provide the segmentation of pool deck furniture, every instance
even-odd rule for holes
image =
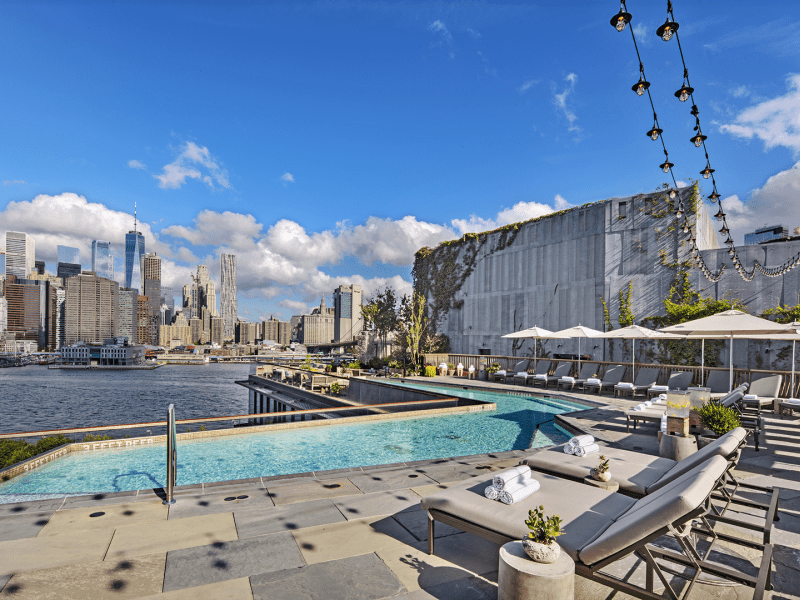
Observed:
[[[639,393],[644,394],[655,384],[658,378],[660,370],[656,368],[644,368],[639,370],[632,385],[625,385],[621,383],[614,386],[614,394],[616,398],[622,395],[629,395],[634,398]]]
[[[425,497],[421,502],[428,515],[428,553],[434,555],[435,523],[439,522],[500,544],[521,539],[527,535],[526,518],[530,509],[542,505],[560,516],[565,533],[558,538],[559,545],[575,562],[576,575],[641,598],[660,599],[665,597],[654,590],[655,575],[669,589],[671,598],[678,598],[657,559],[669,561],[694,571],[693,582],[704,573],[754,588],[753,599],[760,600],[771,587],[772,546],[765,543],[757,575],[750,575],[704,560],[709,554],[698,554],[693,539],[683,534],[691,529],[699,536],[706,527],[712,546],[717,542],[706,517],[711,511],[711,496],[730,465],[723,457],[716,456],[651,494],[637,500],[621,494],[602,490],[542,473],[533,473],[541,487],[535,494],[518,503],[506,505],[485,498],[483,490],[492,480],[462,482]],[[646,576],[644,585],[628,576],[609,572],[606,568],[635,554],[646,561]],[[664,545],[654,545],[650,543],[664,536],[675,538],[681,551],[666,550]],[[693,519],[698,519],[702,526],[692,527]]]
[[[711,399],[718,400],[729,393],[730,377],[728,370],[710,371],[705,386],[711,390]]]
[[[559,381],[563,376],[568,376],[572,370],[573,366],[573,362],[560,362],[554,371],[553,375],[547,377],[544,383],[544,388],[549,388],[553,384],[556,388]]]
[[[693,377],[693,372],[675,371],[671,372],[665,390],[663,386],[659,386],[655,385],[650,387],[647,391],[648,399],[663,393],[667,393],[670,391],[686,391],[691,385]]]
[[[497,600],[574,600],[575,592],[575,564],[566,552],[562,552],[554,563],[546,564],[538,563],[530,560],[520,540],[507,543],[500,548],[499,557],[498,586]]]
[[[548,373],[552,363],[548,360],[538,360],[533,374],[531,374],[526,380],[526,385],[530,384],[536,387],[536,381],[542,381],[546,382]]]
[[[586,381],[583,387],[585,392],[597,390],[597,394],[601,396],[603,389],[612,389],[623,379],[627,367],[623,365],[617,365],[606,369],[603,378],[599,384]]]
[[[557,389],[569,391],[576,389],[574,388],[582,389],[584,384],[587,379],[592,377],[595,374],[596,366],[592,364],[583,364],[577,378],[564,379],[563,377],[557,382]]]
[[[759,416],[764,408],[769,408],[774,410],[775,401],[778,399],[780,387],[783,379],[782,375],[764,375],[762,376],[754,376],[748,391],[743,400],[744,404],[746,408],[755,408]],[[751,398],[748,396],[756,396],[756,398]],[[777,414],[777,411],[773,411]]]

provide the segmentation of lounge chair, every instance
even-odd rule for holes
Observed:
[[[535,387],[536,381],[546,381],[549,370],[552,363],[548,360],[539,360],[536,364],[535,370],[533,374],[530,374],[526,381],[526,385],[531,381]]]
[[[564,376],[568,376],[572,370],[572,362],[560,362],[557,366],[553,374],[553,375],[547,377],[547,378],[544,382],[544,387],[547,388],[552,384],[556,384],[556,388],[559,380]],[[535,381],[533,385],[536,385]]]
[[[597,390],[598,396],[606,388],[613,389],[616,384],[620,383],[625,374],[626,367],[622,365],[617,365],[607,369],[600,384],[586,381],[583,387],[584,391]]]
[[[509,375],[512,379],[513,384],[525,386],[527,381],[528,375],[527,370],[530,365],[530,360],[518,362],[515,366],[513,376]]]
[[[705,387],[711,389],[711,399],[717,400],[728,394],[730,390],[730,376],[727,370],[713,371],[709,373]]]
[[[686,391],[691,384],[693,377],[693,373],[689,372],[673,371],[670,375],[666,386],[652,385],[647,391],[648,398],[672,391]]]
[[[636,376],[634,383],[630,384],[620,383],[614,386],[614,393],[615,397],[623,394],[627,395],[629,392],[633,398],[639,393],[645,394],[649,388],[655,385],[660,372],[659,368],[647,368],[640,369]]]
[[[608,446],[601,449],[601,453],[610,461],[610,471],[614,480],[618,482],[620,491],[636,498],[652,494],[714,456],[720,456],[725,459],[735,468],[748,433],[744,428],[739,427],[721,436],[695,453],[680,461],[649,455]],[[738,482],[729,471],[725,480],[721,482],[719,498],[725,502],[725,506],[715,516],[724,514],[731,503],[765,510],[763,525],[751,522],[743,523],[728,517],[719,520],[762,533],[762,543],[769,543],[773,521],[778,520],[778,501],[780,490]],[[534,470],[579,481],[590,475],[590,470],[597,465],[599,454],[595,453],[582,457],[566,454],[562,445],[539,449],[528,456],[520,462]],[[766,493],[768,502],[759,502],[750,498],[742,498],[735,495],[740,486]],[[742,538],[734,538],[730,540],[741,544]]]
[[[759,377],[755,375],[752,381],[748,393],[744,398],[744,406],[748,408],[755,407],[760,416],[761,410],[766,407],[773,408],[774,404],[778,397],[780,388],[782,381],[782,375],[765,375]]]
[[[422,499],[421,503],[428,516],[428,554],[434,554],[434,522],[438,521],[500,544],[522,539],[529,533],[525,523],[529,510],[542,505],[547,513],[560,515],[564,534],[558,537],[559,546],[575,561],[575,574],[637,597],[656,600],[664,597],[653,590],[655,575],[667,589],[670,597],[679,598],[655,559],[661,559],[688,567],[699,574],[706,573],[755,588],[754,599],[761,599],[765,589],[771,589],[770,580],[772,549],[771,544],[765,544],[758,575],[754,576],[705,561],[709,553],[697,554],[692,537],[683,535],[693,519],[699,519],[708,536],[713,546],[716,540],[706,517],[711,509],[711,495],[730,467],[723,457],[715,456],[651,494],[638,500],[619,494],[541,473],[533,474],[540,484],[539,490],[521,502],[505,505],[484,497],[483,493],[490,480],[462,482]],[[627,581],[602,570],[635,553],[647,563],[644,587],[631,578]],[[675,534],[683,553],[652,546],[650,542],[670,533]]]
[[[592,377],[596,373],[597,367],[595,364],[590,363],[588,364],[583,364],[580,371],[578,378],[567,377],[563,377],[557,382],[557,389],[573,390],[577,385],[578,389],[582,389],[583,385],[587,379]]]

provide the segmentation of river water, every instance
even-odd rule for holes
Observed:
[[[250,364],[209,364],[205,365],[170,365],[147,371],[76,371],[49,369],[43,365],[0,369],[0,433],[5,433],[144,422],[165,420],[168,404],[175,403],[177,419],[244,414],[248,412],[248,390],[235,384],[235,380],[247,380]],[[145,434],[144,430],[117,430],[107,432],[114,437]],[[207,425],[208,429],[231,427],[229,421]],[[151,433],[163,433],[160,427]],[[179,426],[180,433],[186,429]]]

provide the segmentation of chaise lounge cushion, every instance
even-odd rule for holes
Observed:
[[[529,510],[542,505],[547,515],[557,514],[561,517],[565,532],[557,541],[573,559],[577,559],[577,550],[587,544],[598,532],[606,529],[614,520],[635,504],[634,500],[622,495],[536,472],[532,475],[541,485],[540,489],[522,502],[507,505],[485,498],[483,489],[491,484],[491,479],[475,484],[474,479],[460,483],[424,498],[421,503],[425,510],[435,509],[516,540],[526,537],[529,531],[525,523]],[[567,501],[579,498],[580,502]]]
[[[580,561],[588,565],[594,564],[657,532],[702,505],[727,467],[727,461],[719,456],[715,456],[701,467],[683,475],[657,492],[640,499],[627,511],[597,537],[577,552]],[[565,550],[570,551],[563,544]]]

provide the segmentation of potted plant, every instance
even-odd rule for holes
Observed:
[[[447,363],[448,374],[449,376],[453,376],[455,372],[455,367],[454,363]]]
[[[332,393],[333,394],[337,396],[340,395],[341,391],[341,387],[339,383],[335,381],[335,382],[332,383],[330,388]]]
[[[698,447],[702,448],[707,445],[720,436],[740,426],[741,422],[735,409],[718,404],[709,402],[700,407],[693,410],[698,414],[701,424],[706,430],[710,430],[713,434],[704,433],[703,435],[698,436]]]
[[[606,482],[610,480],[611,476],[610,471],[609,459],[602,455],[599,456],[600,461],[597,467],[591,469],[590,474],[592,478],[598,481]]]
[[[530,558],[536,562],[546,564],[553,563],[558,559],[561,549],[554,539],[563,533],[560,517],[556,515],[545,517],[544,512],[544,507],[540,506],[536,509],[530,510],[526,525],[531,530],[527,538],[522,540],[523,547]]]
[[[500,370],[500,364],[497,362],[493,362],[486,367],[486,372],[488,376],[488,381],[494,381],[494,374]]]
[[[435,377],[436,375],[436,367],[432,365],[428,365],[424,367],[424,376],[427,377]]]

